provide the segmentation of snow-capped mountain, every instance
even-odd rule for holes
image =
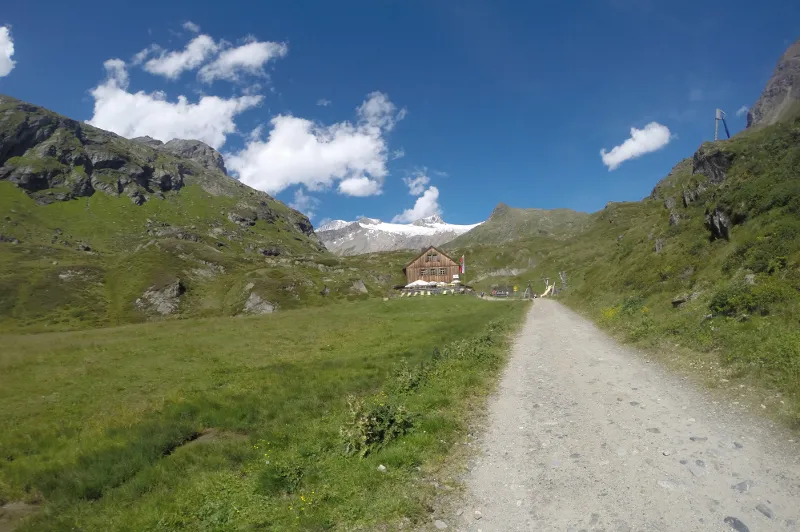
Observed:
[[[443,245],[480,224],[464,225],[448,224],[438,214],[417,220],[410,224],[385,223],[378,219],[363,217],[356,221],[333,220],[316,229],[316,233],[329,250],[339,255],[354,255],[373,252],[406,249],[418,249],[432,245]]]

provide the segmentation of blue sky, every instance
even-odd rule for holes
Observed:
[[[145,133],[158,138],[188,131],[217,145],[245,182],[264,189],[312,214],[315,224],[326,218],[352,219],[359,215],[404,221],[439,209],[450,223],[471,223],[485,219],[499,201],[518,207],[600,209],[609,201],[641,200],[678,160],[690,156],[702,141],[712,139],[714,108],[725,109],[732,133],[743,129],[746,120],[735,111],[756,101],[782,52],[799,36],[800,2],[766,0],[756,10],[748,0],[710,1],[597,0],[578,2],[457,1],[240,2],[180,1],[127,3],[90,0],[76,3],[43,1],[8,3],[0,14],[14,48],[14,68],[0,79],[1,92],[128,135]],[[609,170],[600,155],[631,138],[631,127],[642,131],[639,145],[662,146]],[[186,97],[183,109],[176,108],[180,94]]]

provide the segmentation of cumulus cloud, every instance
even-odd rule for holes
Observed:
[[[196,24],[191,21],[187,21],[182,25],[184,29],[193,33],[199,33],[200,31],[200,26]]]
[[[409,223],[425,217],[437,214],[441,214],[441,209],[438,203],[439,192],[437,187],[431,186],[417,199],[413,207],[394,217],[392,221],[396,223]]]
[[[8,75],[15,66],[16,62],[12,58],[14,51],[14,43],[10,32],[10,28],[6,26],[0,26],[0,77],[4,77]]]
[[[178,96],[177,101],[169,101],[165,93],[158,91],[148,93],[141,91],[134,93],[128,92],[128,75],[125,62],[120,59],[110,59],[104,63],[108,78],[90,91],[95,101],[93,117],[87,123],[111,131],[128,138],[147,135],[165,142],[174,138],[195,139],[200,140],[218,149],[224,144],[227,136],[237,130],[233,118],[246,110],[258,105],[264,97],[257,95],[247,95],[236,98],[222,98],[215,96],[204,96],[192,104],[184,95]]]
[[[616,169],[624,162],[658,150],[666,146],[672,138],[670,131],[667,127],[656,122],[651,122],[642,129],[631,128],[631,137],[609,151],[602,149],[600,152],[603,162],[611,171]]]
[[[198,75],[201,81],[208,83],[220,79],[235,81],[244,73],[259,76],[265,76],[264,65],[270,61],[286,56],[288,52],[288,47],[285,43],[251,40],[245,44],[222,51],[214,61],[202,67]]]
[[[745,105],[743,105],[735,113],[737,117],[740,117],[744,115],[749,111],[749,107]]]
[[[382,193],[382,183],[376,180],[363,176],[358,177],[352,177],[342,180],[339,184],[338,189],[340,193],[351,196],[360,197],[365,197],[374,195],[378,195]]]
[[[184,72],[198,67],[217,51],[219,47],[209,35],[199,35],[188,43],[183,50],[167,52],[158,48],[151,47],[137,54],[136,58],[141,59],[150,53],[146,50],[155,51],[160,49],[160,55],[145,62],[143,68],[148,72],[155,75],[160,75],[172,80],[176,79]]]
[[[315,211],[321,203],[320,199],[307,195],[302,188],[298,188],[295,192],[293,201],[288,205],[292,208],[305,214],[310,220],[315,216]]]
[[[421,170],[416,170],[409,176],[402,179],[408,187],[410,195],[418,196],[423,195],[425,188],[429,183],[431,179]]]
[[[332,104],[331,100],[325,99],[326,98],[322,98],[317,101],[316,105],[326,107],[331,105]]]
[[[384,178],[388,173],[387,166],[388,152],[386,134],[403,116],[385,94],[374,91],[356,110],[358,120],[354,123],[347,121],[326,125],[290,115],[277,115],[270,120],[271,128],[265,140],[259,133],[253,134],[243,150],[226,155],[226,167],[236,172],[242,183],[274,195],[292,185],[303,185],[310,191],[325,190],[338,182],[338,191],[344,195],[365,196],[380,194]]]

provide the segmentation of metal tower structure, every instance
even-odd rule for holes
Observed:
[[[719,124],[721,120],[724,127],[727,138],[730,138],[730,134],[725,120],[725,113],[720,109],[716,109],[715,122],[715,129],[714,140],[717,141],[718,139]]]

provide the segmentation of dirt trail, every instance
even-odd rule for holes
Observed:
[[[467,495],[458,515],[437,524],[453,530],[485,531],[731,531],[800,530],[800,447],[789,435],[768,427],[769,423],[735,411],[735,405],[713,400],[709,393],[612,340],[586,320],[554,301],[537,299],[518,338],[497,394],[491,400],[485,432],[478,441],[480,451],[466,476]]]

